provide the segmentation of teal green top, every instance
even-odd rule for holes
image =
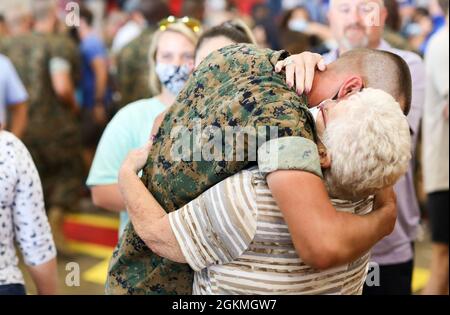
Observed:
[[[120,167],[128,153],[132,150],[143,146],[150,139],[154,121],[158,115],[166,109],[165,105],[155,98],[138,101],[130,104],[119,111],[110,122],[105,130],[99,143],[93,163],[86,184],[89,186],[110,185],[118,183],[118,174]],[[119,235],[121,235],[129,219],[125,209],[120,216],[120,224]]]

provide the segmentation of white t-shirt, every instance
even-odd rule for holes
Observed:
[[[115,54],[119,53],[121,50],[123,48],[133,40],[138,37],[141,33],[143,29],[139,24],[133,21],[129,21],[121,28],[120,28],[115,37],[113,41],[112,48],[112,52]]]
[[[24,284],[23,276],[18,267],[18,259],[15,248],[16,242],[27,265],[36,266],[48,262],[56,256],[56,250],[45,210],[41,183],[38,173],[30,155],[25,146],[11,133],[4,131],[0,131],[0,285],[15,284]]]
[[[449,101],[449,34],[448,27],[445,27],[430,40],[428,49],[426,53],[426,62],[427,80],[425,105],[423,119],[423,161],[424,187],[426,192],[430,193],[449,190],[449,120],[445,118],[443,114],[444,108]]]

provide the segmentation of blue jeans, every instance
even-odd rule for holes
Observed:
[[[8,285],[0,285],[0,295],[26,295],[26,293],[25,286],[21,284],[10,284]]]

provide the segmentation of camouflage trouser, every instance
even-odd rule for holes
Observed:
[[[126,228],[114,252],[112,259],[110,263],[106,285],[106,294],[115,295],[122,295],[126,294],[135,295],[188,295],[192,294],[193,279],[193,270],[186,264],[176,263],[158,256],[151,251],[139,237],[135,232],[131,223],[129,223]]]
[[[80,193],[83,187],[83,182],[86,174],[81,154],[82,150],[80,140],[78,134],[73,136],[56,139],[45,137],[38,137],[27,135],[24,140],[33,158],[41,178],[46,206],[47,210],[53,207],[60,207],[66,210],[76,210],[77,204],[80,198]],[[45,139],[49,141],[41,141]]]

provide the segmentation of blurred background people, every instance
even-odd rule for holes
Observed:
[[[271,11],[268,5],[261,0],[251,7],[251,16],[253,20],[253,31],[255,35],[257,42],[260,47],[264,47],[271,48],[276,50],[281,49],[281,45],[279,37],[279,29],[278,29]]]
[[[327,13],[329,4],[329,0],[282,0],[281,2],[283,11],[286,11],[300,6],[306,8],[311,19],[312,20],[324,25],[327,24]]]
[[[4,37],[4,36],[8,35],[8,30],[6,24],[5,19],[3,14],[0,14],[0,37]]]
[[[28,99],[28,95],[23,84],[10,60],[5,56],[0,54],[0,125],[6,126],[9,130],[19,138],[23,137],[27,126],[28,114],[28,107],[27,103]]]
[[[181,12],[180,12],[182,17],[190,17],[195,19],[201,22],[203,22],[205,17],[205,0],[184,0],[182,5]]]
[[[431,38],[426,54],[427,85],[423,123],[423,161],[427,161],[423,165],[423,169],[425,190],[428,195],[427,199],[427,210],[429,215],[432,238],[431,277],[423,293],[434,295],[449,295],[449,289],[449,31],[448,24]]]
[[[146,26],[146,22],[145,18],[139,9],[140,2],[135,0],[136,1],[128,1],[124,8],[126,13],[128,13],[128,17],[127,21],[118,31],[113,40],[111,50],[113,54],[117,54],[124,47],[134,39],[139,36]]]
[[[32,6],[25,10],[7,10],[14,13],[14,18],[7,18],[7,22],[16,35],[6,38],[2,46],[3,51],[12,61],[29,95],[29,116],[26,132],[23,138],[32,155],[41,176],[47,208],[51,210],[55,208],[62,209],[76,209],[82,189],[82,180],[84,172],[81,156],[81,148],[80,129],[76,117],[79,109],[75,97],[75,84],[77,77],[79,58],[76,46],[67,35],[56,33],[58,23],[56,2],[51,0],[44,0],[37,2],[32,2]],[[28,18],[32,14],[33,19],[33,29],[29,28]]]
[[[409,6],[410,9],[406,19],[404,16],[402,32],[408,40],[412,48],[421,55],[424,55],[429,41],[431,37],[445,25],[445,16],[446,12],[445,8],[448,7],[448,0],[429,0],[427,6]]]
[[[107,109],[109,103],[108,98],[108,59],[107,50],[101,37],[93,30],[94,17],[92,13],[88,8],[83,6],[80,10],[80,25],[77,29],[80,42],[80,49],[82,64],[81,80],[80,84],[81,98],[81,108],[83,152],[84,160],[87,170],[92,163],[96,147],[108,120]]]
[[[93,201],[95,205],[108,210],[120,213],[120,225],[119,234],[121,234],[128,223],[129,219],[125,209],[125,205],[118,187],[118,172],[123,161],[130,151],[142,146],[150,140],[153,123],[159,114],[168,109],[174,102],[176,97],[184,85],[193,69],[195,49],[200,31],[201,24],[186,20],[170,20],[166,19],[159,30],[153,35],[151,44],[147,48],[149,63],[149,77],[150,87],[155,97],[141,100],[128,105],[117,113],[106,129],[102,137],[86,184],[91,188]]]
[[[195,51],[195,67],[197,68],[200,63],[212,52],[229,45],[240,43],[248,43],[256,45],[256,40],[250,28],[241,20],[231,20],[211,28],[203,32],[198,41]]]
[[[405,33],[412,48],[416,51],[422,54],[424,53],[429,37],[433,31],[433,22],[429,12],[426,8],[416,8],[414,13],[410,22],[405,29]]]
[[[149,87],[148,80],[150,67],[149,63],[148,52],[153,33],[156,31],[158,22],[170,15],[170,11],[166,2],[161,0],[141,0],[139,6],[139,11],[146,21],[146,26],[139,36],[133,40],[118,53],[117,60],[117,73],[116,78],[118,93],[117,108],[119,109],[135,101],[152,97],[153,95]]]
[[[408,41],[405,37],[401,35],[402,25],[402,20],[401,18],[399,4],[397,0],[384,0],[385,7],[388,13],[387,15],[385,28],[383,37],[391,46],[398,49],[407,50],[413,50],[410,45]]]
[[[0,295],[26,295],[24,278],[18,266],[18,259],[15,246],[17,244],[39,294],[48,295],[57,293],[57,275],[56,250],[45,210],[42,188],[39,175],[30,155],[23,143],[11,133],[3,130],[0,123],[0,192],[0,205],[3,205],[0,209]]]
[[[281,43],[282,47],[291,53],[296,54],[308,51],[320,53],[324,53],[336,47],[336,43],[329,28],[322,24],[312,21],[309,12],[306,7],[296,7],[285,12],[283,17],[281,18],[280,29]]]

